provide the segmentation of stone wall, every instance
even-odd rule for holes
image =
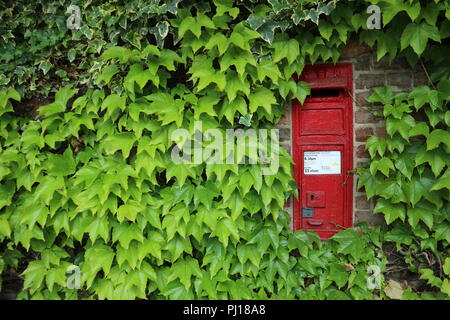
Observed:
[[[355,168],[366,166],[369,160],[369,155],[364,146],[367,139],[374,135],[381,137],[386,137],[385,123],[382,118],[374,116],[373,111],[382,112],[382,107],[373,105],[367,102],[366,98],[371,95],[371,89],[377,87],[388,85],[392,87],[395,92],[409,92],[415,87],[427,83],[427,78],[420,65],[412,69],[407,62],[401,59],[396,59],[390,64],[386,56],[377,62],[376,51],[364,45],[360,45],[357,41],[351,41],[343,50],[340,62],[350,62],[353,67],[353,84],[354,136],[354,164]],[[358,176],[354,175],[353,222],[365,221],[372,225],[383,223],[382,216],[372,214],[373,208],[373,201],[366,198],[363,190],[356,190]],[[291,106],[289,106],[286,113],[279,123],[281,145],[292,154],[292,125]],[[293,218],[293,201],[291,198],[286,205],[286,210]]]

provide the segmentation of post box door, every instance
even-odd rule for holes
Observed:
[[[326,239],[339,231],[352,225],[352,200],[353,178],[349,172],[353,167],[353,125],[351,92],[352,84],[351,64],[338,64],[336,65],[318,65],[306,67],[300,80],[308,82],[312,90],[311,94],[302,106],[298,101],[293,101],[293,155],[295,163],[294,173],[299,189],[299,199],[294,199],[294,223],[295,229],[316,231],[322,239]]]

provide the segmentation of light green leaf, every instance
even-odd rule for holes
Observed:
[[[260,87],[250,94],[249,99],[249,109],[251,113],[255,113],[259,107],[263,107],[269,115],[270,117],[272,114],[272,105],[276,104],[277,102],[273,92],[268,89],[264,87]]]
[[[122,132],[124,133],[119,133],[108,137],[104,140],[103,144],[106,154],[114,154],[116,151],[121,150],[124,158],[127,159],[136,140],[133,134],[126,132]]]
[[[379,199],[377,202],[373,212],[376,213],[382,213],[385,215],[385,219],[387,224],[391,224],[393,222],[398,219],[404,221],[406,216],[406,213],[404,205],[400,204],[392,204],[389,200],[383,199]]]
[[[419,24],[413,23],[408,24],[404,30],[401,39],[401,50],[405,49],[409,45],[411,46],[416,54],[420,56],[426,48],[429,38],[440,43],[440,36],[438,28],[425,22]]]

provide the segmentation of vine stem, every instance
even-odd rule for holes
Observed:
[[[433,88],[433,89],[437,90],[437,89],[432,81],[430,76],[428,72],[422,59],[423,58],[419,58],[419,60],[421,64],[421,66],[429,82]]]

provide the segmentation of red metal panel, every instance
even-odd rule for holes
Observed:
[[[312,93],[302,106],[297,100],[293,101],[293,157],[295,162],[294,175],[299,187],[299,199],[294,199],[294,225],[295,229],[316,231],[322,239],[326,239],[344,228],[352,227],[352,200],[353,180],[349,171],[353,169],[353,130],[352,89],[352,65],[343,63],[335,65],[317,65],[305,67],[300,80],[308,83],[312,89]]]

